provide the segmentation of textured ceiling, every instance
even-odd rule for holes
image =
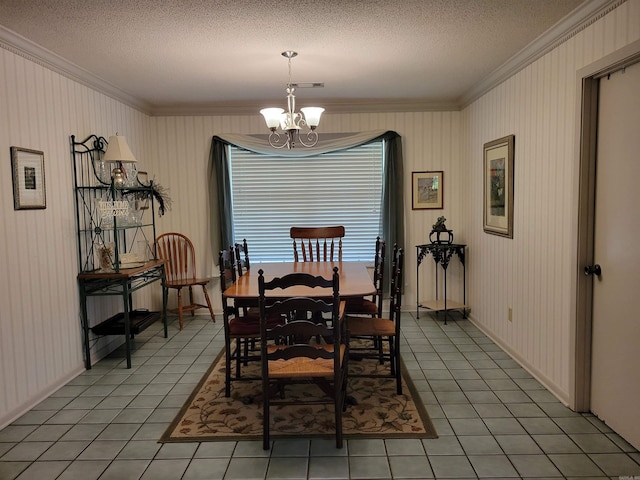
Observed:
[[[0,25],[58,55],[128,95],[150,112],[202,110],[208,107],[233,110],[243,106],[257,107],[284,103],[284,87],[287,81],[287,61],[279,54],[286,49],[300,52],[292,63],[293,82],[325,82],[323,89],[297,89],[298,105],[310,104],[315,98],[324,104],[353,104],[395,102],[439,106],[458,106],[469,92],[505,62],[583,3],[579,0],[214,0],[102,0],[0,0]]]

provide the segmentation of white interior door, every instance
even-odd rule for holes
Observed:
[[[640,62],[600,80],[599,90],[594,255],[594,264],[600,264],[602,272],[600,276],[594,276],[591,391],[591,411],[634,446],[640,449],[640,369],[638,362],[640,351],[640,318],[634,301],[640,292]]]

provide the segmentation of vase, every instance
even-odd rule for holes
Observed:
[[[114,247],[113,243],[109,243],[105,244],[99,242],[96,246],[96,250],[98,258],[98,264],[100,267],[100,272],[113,272],[113,265]]]
[[[122,169],[118,167],[117,167],[113,169],[112,174],[113,183],[116,188],[123,188],[125,185],[125,179],[124,174]]]

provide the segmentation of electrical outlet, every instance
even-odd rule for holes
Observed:
[[[508,319],[511,323],[513,319],[513,312],[511,307],[508,307]]]

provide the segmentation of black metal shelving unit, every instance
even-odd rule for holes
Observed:
[[[162,316],[164,327],[164,336],[168,336],[166,312],[166,298],[164,262],[157,259],[152,245],[156,236],[153,188],[153,183],[142,184],[133,171],[129,171],[130,179],[123,187],[116,186],[111,177],[109,166],[102,159],[108,143],[103,137],[92,134],[80,142],[71,135],[71,149],[73,158],[79,269],[78,277],[86,368],[91,369],[90,346],[90,331],[95,335],[114,334],[125,334],[127,368],[131,368],[131,337]],[[123,305],[123,312],[92,326],[88,317],[87,298],[91,296],[114,296],[121,296]],[[162,283],[163,299],[162,312],[149,312],[144,309],[134,310],[132,293],[158,281]]]

